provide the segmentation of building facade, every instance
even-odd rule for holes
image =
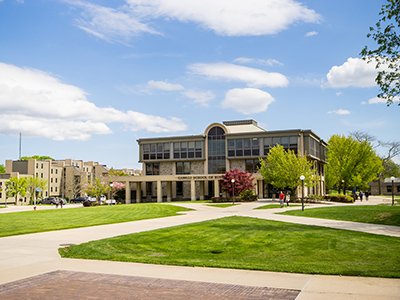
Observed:
[[[367,184],[370,186],[372,196],[373,195],[378,195],[380,194],[379,189],[379,185],[380,185],[381,194],[389,196],[393,194],[397,196],[400,195],[400,178],[395,178],[392,183],[391,178],[386,178],[385,180],[381,180],[380,183],[378,182],[371,182]]]
[[[304,155],[312,162],[314,170],[321,179],[316,186],[309,188],[308,193],[313,194],[324,194],[325,186],[326,143],[312,131],[299,129],[293,130],[268,131],[258,126],[257,122],[253,120],[244,120],[210,124],[203,133],[199,135],[138,139],[140,161],[143,167],[142,171],[143,176],[124,178],[118,178],[127,184],[126,202],[130,203],[135,196],[136,202],[145,201],[171,201],[171,199],[188,199],[193,200],[209,198],[213,196],[220,196],[220,188],[218,180],[225,172],[236,168],[253,173],[256,183],[256,193],[261,198],[271,197],[273,188],[269,183],[265,182],[257,170],[260,158],[265,158],[273,147],[279,144],[288,150],[292,150],[298,155]]]
[[[0,193],[0,203],[6,203],[5,182],[11,177],[32,177],[36,176],[41,179],[47,180],[47,186],[43,193],[43,197],[59,197],[71,199],[85,194],[82,189],[84,183],[89,182],[99,177],[107,177],[109,169],[105,166],[93,161],[85,162],[82,160],[74,160],[70,159],[62,160],[52,160],[38,161],[34,159],[29,159],[25,161],[20,161],[6,160],[5,166],[6,172],[0,176],[0,183],[2,190]],[[22,204],[28,204],[29,200],[28,195],[23,198]],[[7,202],[15,203],[15,198],[8,198]]]

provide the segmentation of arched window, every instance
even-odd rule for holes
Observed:
[[[225,133],[223,129],[219,126],[215,126],[209,130],[208,137],[208,174],[224,174],[226,171],[225,143]]]

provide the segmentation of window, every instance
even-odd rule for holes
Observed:
[[[41,178],[43,178],[43,173],[41,173]]]
[[[170,143],[152,143],[150,144],[144,144],[142,145],[143,155],[143,160],[153,160],[158,159],[156,160],[169,159],[170,157]]]
[[[389,186],[388,184],[387,188],[387,192],[390,193],[392,192],[392,186],[391,185]]]
[[[298,137],[296,136],[293,136],[289,137],[289,150],[293,151],[296,155],[298,152]]]
[[[53,178],[51,178],[51,183],[53,183]]]
[[[298,137],[296,136],[284,136],[282,137],[268,137],[263,139],[264,145],[264,155],[268,155],[269,151],[274,147],[278,145],[279,145],[283,146],[286,151],[290,150],[294,152],[296,155],[298,152],[298,148],[297,150],[298,144]]]
[[[259,156],[260,153],[259,148],[259,139],[257,138],[246,138],[244,139],[235,139],[229,140],[227,141],[228,149],[228,157],[232,157],[253,156]]]
[[[146,175],[159,175],[159,170],[160,168],[159,163],[147,163],[146,166]]]
[[[181,174],[191,174],[191,163],[189,162],[177,162],[176,165],[176,174],[180,175]]]
[[[223,129],[218,126],[214,126],[216,127],[211,128],[208,134],[208,174],[224,174],[226,171],[225,143],[225,134]]]
[[[41,169],[43,169],[43,164],[41,164]]]
[[[59,173],[58,172],[57,168],[55,171],[55,174]]]
[[[56,177],[55,179],[55,183],[57,183],[58,179]]]
[[[258,167],[260,167],[260,161],[258,159],[255,159],[251,160],[246,160],[245,163],[246,171],[250,173],[258,173]]]
[[[400,193],[400,185],[398,185],[397,188],[397,192]]]
[[[320,144],[319,141],[316,140],[310,137],[309,140],[309,154],[315,156],[315,157],[319,157],[319,148]]]
[[[188,145],[188,158],[194,158],[195,154],[194,149],[195,151],[195,142],[189,142]]]
[[[197,158],[201,158],[203,157],[202,152],[203,146],[203,142],[201,141],[191,141],[189,142],[177,142],[173,143],[174,153],[174,158],[176,159]]]
[[[51,174],[53,174],[53,169],[51,169]]]
[[[195,144],[195,157],[197,158],[201,158],[203,157],[202,152],[203,146],[203,142],[201,141],[196,141]]]

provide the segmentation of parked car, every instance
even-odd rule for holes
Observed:
[[[71,198],[70,203],[81,203],[85,201],[91,201],[92,198],[90,197],[78,197],[73,199],[72,200]]]
[[[51,198],[46,198],[39,201],[38,200],[38,204],[57,204],[57,199],[53,197],[49,197]]]

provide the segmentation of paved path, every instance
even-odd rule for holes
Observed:
[[[180,299],[176,295],[184,295],[184,291],[197,296],[201,294],[207,284],[215,284],[215,299],[252,299],[249,290],[261,296],[257,299],[344,299],[400,299],[400,279],[365,278],[265,272],[245,270],[169,266],[103,261],[67,259],[61,258],[56,250],[61,246],[105,238],[125,234],[237,215],[331,227],[349,230],[356,230],[379,234],[399,236],[400,228],[392,226],[384,227],[368,224],[294,217],[273,214],[281,209],[254,210],[255,207],[267,204],[262,202],[243,204],[223,209],[196,203],[174,204],[197,209],[172,217],[50,232],[0,238],[0,299],[21,299],[29,293],[30,299],[54,299],[62,286],[71,293],[82,291],[91,292],[88,297],[81,294],[81,299]],[[119,297],[112,297],[112,290],[125,290],[130,283],[130,290],[142,291],[143,287],[133,285],[133,282],[140,282],[151,280],[152,288],[147,290],[148,294],[137,297],[133,294]],[[45,282],[58,277],[64,282],[58,289]],[[74,298],[72,294],[64,294],[64,299]],[[87,285],[80,281],[76,278],[86,279]],[[209,295],[204,294],[205,299],[214,299]],[[191,299],[187,295],[181,299]],[[318,205],[306,206],[309,209]],[[107,282],[107,278],[113,283]],[[218,294],[219,288],[222,294]],[[228,293],[232,293],[228,298]]]

